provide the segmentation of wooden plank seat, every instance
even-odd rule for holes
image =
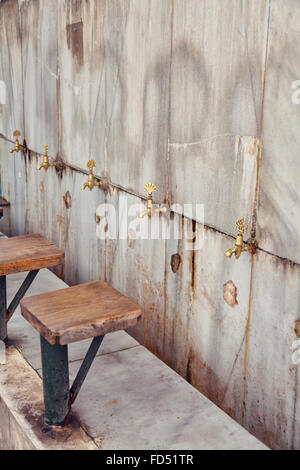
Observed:
[[[63,262],[64,252],[59,249],[46,238],[38,234],[32,234],[28,235],[20,236],[9,238],[0,238],[0,276],[20,272],[28,271],[56,266]]]
[[[64,345],[111,332],[126,329],[135,325],[141,313],[140,307],[103,281],[97,281],[70,287],[56,291],[25,298],[20,302],[22,314],[39,332],[50,344],[57,344]]]
[[[62,264],[64,257],[64,252],[59,249],[46,238],[38,234],[32,234],[28,235],[20,236],[9,238],[0,238],[0,340],[5,340],[7,337],[7,324],[18,305],[20,300],[24,296],[37,274],[39,269],[53,267]],[[6,276],[15,273],[29,271],[27,276],[9,307],[7,308]]]
[[[60,425],[65,424],[72,405],[77,395],[100,346],[105,334],[134,326],[141,314],[141,310],[139,306],[103,281],[97,281],[71,287],[56,291],[25,298],[20,302],[21,312],[25,319],[40,333],[43,376],[45,414],[46,423],[52,425]],[[89,338],[94,338],[71,388],[69,388],[68,349],[67,344],[83,340]]]

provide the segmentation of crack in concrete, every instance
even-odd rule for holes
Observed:
[[[202,139],[198,141],[193,142],[181,143],[172,142],[168,142],[168,149],[173,148],[177,149],[184,148],[184,149],[190,146],[194,146],[203,144],[204,143],[212,141],[222,137],[232,137],[237,138],[235,137],[240,137],[239,135],[231,133],[222,133],[224,134],[220,134]]]

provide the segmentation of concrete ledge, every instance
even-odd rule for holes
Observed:
[[[76,419],[73,419],[70,425],[64,428],[52,428],[44,426],[43,415],[43,398],[42,381],[38,375],[14,347],[9,347],[6,352],[6,365],[0,365],[0,450],[20,450],[37,449],[42,450],[51,449],[72,450],[81,449],[96,450],[97,448],[93,440],[89,438]]]
[[[45,426],[43,422],[43,405],[39,337],[38,333],[23,319],[18,309],[8,325],[8,333],[11,345],[7,350],[6,365],[0,365],[0,449],[103,449],[107,450],[130,449],[182,449],[266,449],[266,447],[156,357],[138,343],[125,332],[121,331],[106,336],[74,406],[71,424],[62,429]],[[41,270],[27,294],[31,295],[67,287],[65,283],[48,270]],[[74,378],[89,345],[90,340],[70,345],[70,370],[71,380]],[[9,302],[27,273],[7,276]]]

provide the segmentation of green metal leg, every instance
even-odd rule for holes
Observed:
[[[6,319],[7,305],[7,301],[6,280],[6,276],[0,276],[0,340],[4,341],[7,337],[7,324]]]
[[[72,386],[70,390],[70,404],[74,403],[75,400],[79,392],[84,381],[96,355],[102,342],[104,338],[104,335],[95,337],[92,341],[88,351],[81,366],[79,370]]]
[[[63,424],[66,417],[69,411],[69,379],[68,356],[68,346],[52,345],[41,336],[41,349],[43,378],[44,398],[45,416],[45,422],[50,425],[58,425]]]
[[[35,270],[33,270],[29,272],[22,284],[11,303],[10,304],[7,310],[7,317],[6,321],[8,322],[12,316],[19,304],[21,299],[22,299],[31,285],[37,275],[39,271],[39,269]]]
[[[18,291],[7,309],[7,297],[6,276],[0,276],[0,340],[4,341],[7,337],[7,324],[10,319],[18,306],[21,300],[24,296],[34,280],[39,271],[40,270],[34,270],[29,272]]]

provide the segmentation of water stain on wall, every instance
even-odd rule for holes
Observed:
[[[296,320],[295,323],[295,331],[296,335],[300,338],[300,320]]]
[[[71,51],[74,58],[75,57],[79,66],[83,66],[83,56],[84,58],[83,49],[83,25],[82,21],[75,23],[66,25],[67,41],[68,47]]]

